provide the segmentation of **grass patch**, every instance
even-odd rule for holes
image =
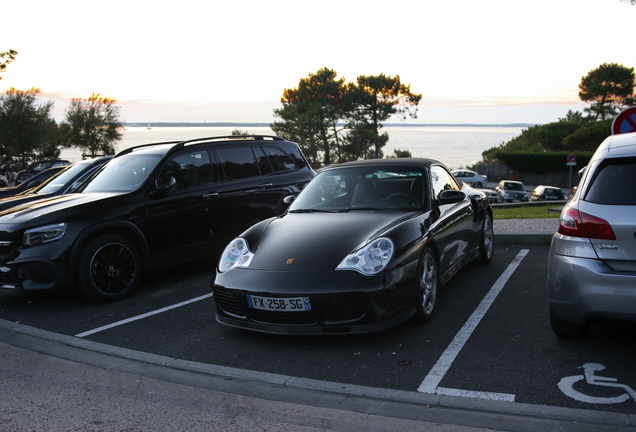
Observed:
[[[559,212],[548,212],[548,209],[561,209],[564,205],[561,203],[553,203],[551,204],[525,204],[509,206],[492,206],[494,220],[495,219],[532,219],[555,218],[559,217]]]

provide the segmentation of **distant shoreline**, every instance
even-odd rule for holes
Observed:
[[[211,127],[270,127],[271,123],[247,123],[225,122],[134,122],[124,123],[124,127]],[[383,127],[522,127],[522,128],[534,126],[536,124],[528,123],[489,124],[470,124],[466,123],[458,124],[413,124],[391,123],[385,123]]]

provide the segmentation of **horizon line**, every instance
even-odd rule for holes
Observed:
[[[263,127],[270,127],[272,123],[256,122],[207,122],[127,122],[123,123],[124,127],[132,127],[136,126],[143,127],[181,127],[185,126],[222,127],[240,126]],[[442,126],[451,127],[529,127],[537,125],[537,123],[490,123],[486,124],[480,123],[415,123],[411,124],[397,123],[386,123],[382,126],[401,127],[438,127]]]

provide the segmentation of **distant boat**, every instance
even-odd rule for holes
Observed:
[[[147,128],[149,130],[153,128],[151,127],[150,124],[149,122]]]

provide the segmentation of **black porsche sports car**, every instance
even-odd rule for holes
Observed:
[[[240,328],[276,334],[315,334],[372,332],[392,327],[410,318],[424,322],[430,319],[434,311],[438,289],[462,267],[474,260],[489,264],[494,252],[492,213],[486,194],[455,179],[444,165],[434,159],[396,158],[350,162],[323,169],[292,202],[286,213],[257,223],[231,242],[221,255],[212,284],[218,322]]]

